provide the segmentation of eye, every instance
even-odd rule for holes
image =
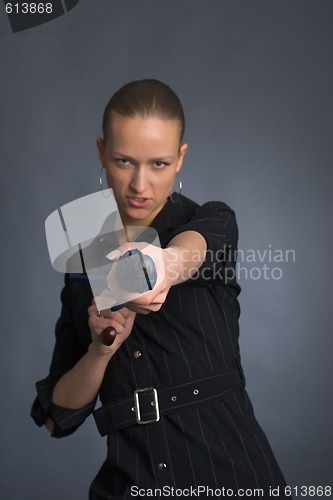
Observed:
[[[155,161],[153,165],[154,165],[155,168],[160,169],[168,165],[166,162],[160,161]]]
[[[130,165],[130,161],[128,159],[124,158],[116,158],[115,157],[114,162],[120,166],[128,166]]]

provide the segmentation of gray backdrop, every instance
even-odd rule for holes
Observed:
[[[29,416],[35,381],[46,376],[53,345],[53,325],[59,313],[59,294],[64,277],[51,269],[44,234],[44,220],[57,207],[76,198],[98,190],[99,167],[94,140],[100,132],[101,116],[106,101],[119,86],[133,79],[156,77],[170,84],[182,98],[187,118],[186,139],[190,146],[183,169],[184,194],[199,202],[215,199],[227,202],[237,213],[240,232],[240,248],[246,251],[280,250],[286,260],[285,250],[294,250],[296,258],[283,262],[256,256],[254,262],[242,262],[241,286],[241,347],[248,388],[258,418],[271,443],[289,485],[332,485],[332,323],[331,319],[332,239],[332,92],[333,2],[329,0],[178,0],[168,1],[148,0],[96,1],[83,0],[65,15],[39,27],[13,34],[2,6],[0,28],[1,84],[1,296],[1,433],[1,498],[15,500],[85,499],[90,482],[105,456],[106,446],[90,417],[76,434],[61,440],[51,439],[45,429],[36,428]],[[264,278],[263,264],[270,269]]]

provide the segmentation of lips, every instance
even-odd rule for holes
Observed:
[[[138,208],[143,208],[149,205],[151,201],[151,199],[150,198],[138,197],[127,197],[128,203],[132,206]]]

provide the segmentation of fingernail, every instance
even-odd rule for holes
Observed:
[[[120,255],[121,255],[121,251],[117,250],[114,250],[112,251],[108,254],[105,256],[110,260],[115,260],[119,259]]]

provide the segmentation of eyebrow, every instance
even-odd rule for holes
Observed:
[[[159,155],[158,157],[152,158],[147,161],[151,162],[162,161],[164,160],[169,161],[174,161],[175,157],[174,156],[166,155]],[[111,155],[116,157],[121,158],[128,159],[132,161],[135,161],[135,159],[129,155],[114,151],[111,151]]]

